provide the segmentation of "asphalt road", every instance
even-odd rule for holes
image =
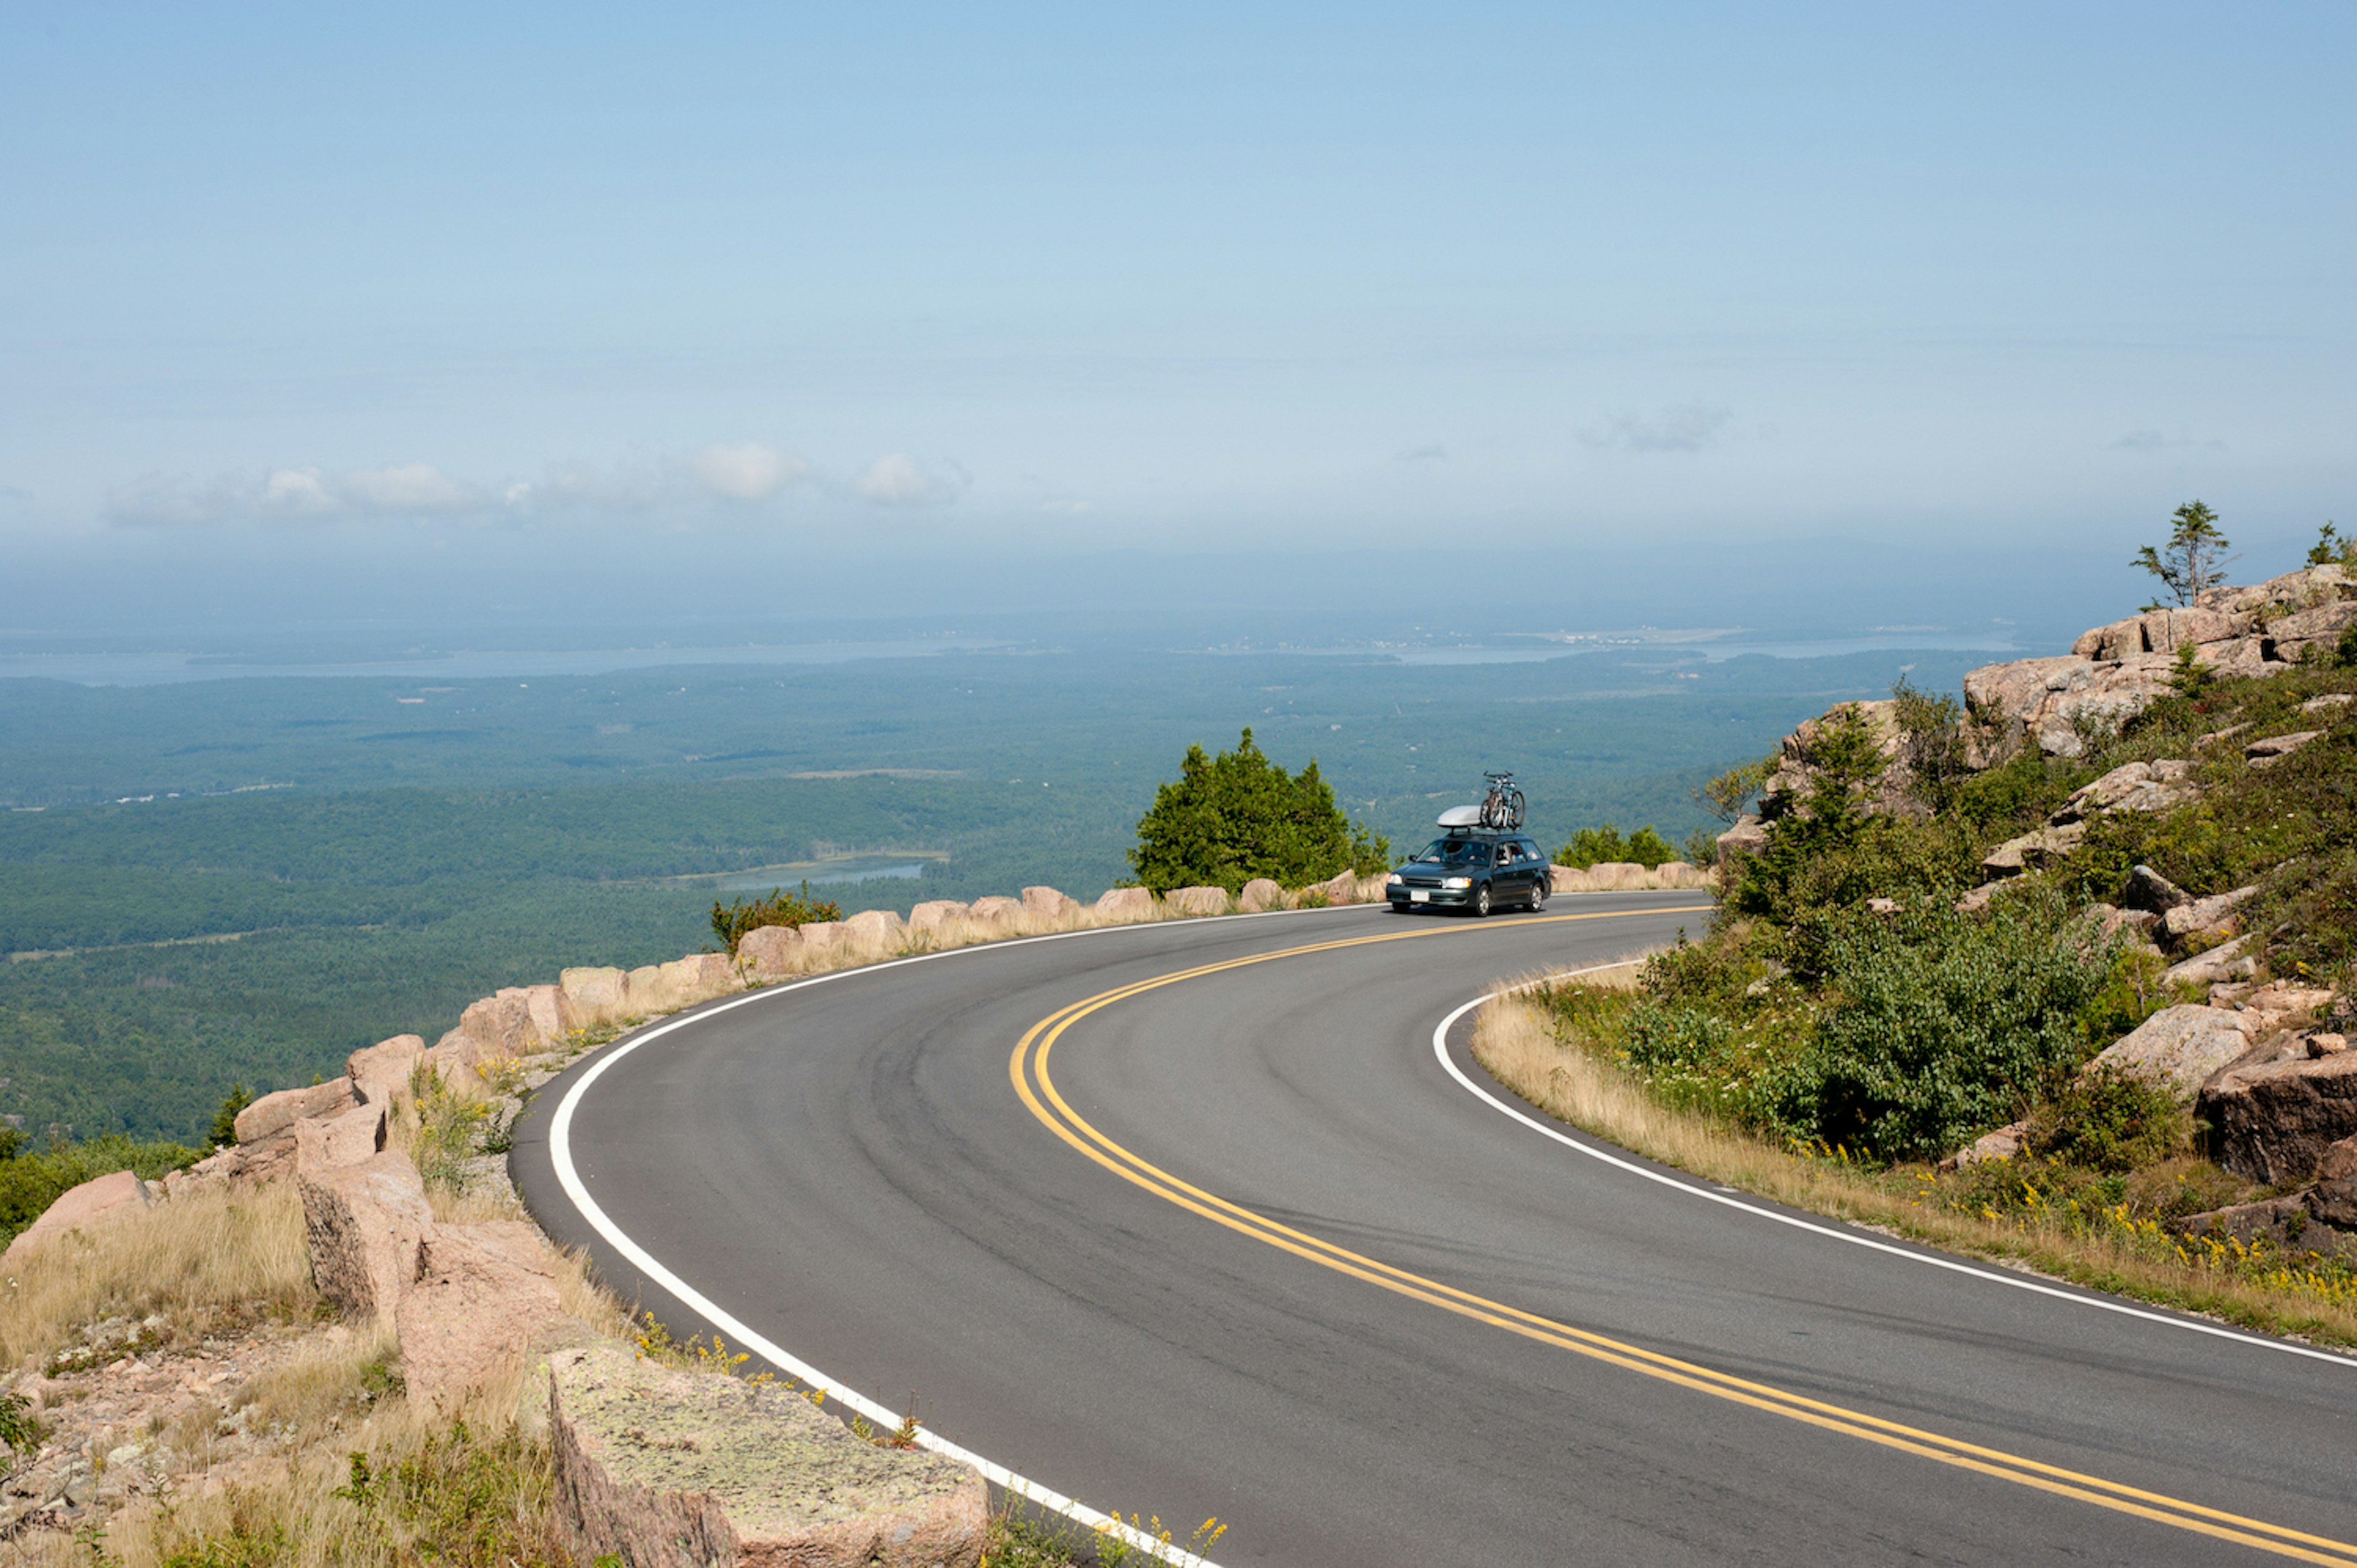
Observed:
[[[1412,918],[1359,909],[1156,925],[961,951],[716,1003],[630,1051],[606,1047],[542,1093],[520,1127],[512,1165],[533,1214],[682,1337],[709,1325],[632,1260],[616,1234],[723,1312],[834,1380],[898,1410],[913,1395],[927,1427],[1035,1481],[1104,1509],[1232,1525],[1212,1555],[1222,1564],[2191,1563],[2356,1560],[2357,1472],[2357,1363],[2194,1330],[2166,1314],[2125,1315],[1838,1232],[1797,1227],[1577,1153],[1476,1097],[1436,1059],[1435,1027],[1501,977],[1605,961],[1702,923],[1690,895],[1558,897],[1544,917]],[[1105,1000],[1056,1033],[1043,1079],[1037,1026],[1074,1004],[1174,972],[1309,947]],[[596,1230],[557,1179],[549,1130],[567,1103],[564,1144],[611,1234]]]

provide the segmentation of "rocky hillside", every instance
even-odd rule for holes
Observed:
[[[1641,1019],[1631,1059],[1664,1082],[1684,1074],[1725,1090],[1716,1102],[1763,1128],[1891,1159],[1929,1157],[1947,1139],[1949,1169],[2003,1160],[2065,1187],[2092,1171],[2134,1211],[2179,1235],[2332,1266],[2357,1257],[2357,585],[2337,563],[2203,593],[2186,608],[2151,610],[2084,632],[2068,654],[1988,665],[1965,677],[1962,703],[1903,688],[1888,701],[1845,704],[1798,728],[1765,768],[1759,806],[1719,840],[1727,914],[1708,958],[1683,956],[1657,974],[1661,1015]],[[1695,1047],[1713,1026],[1750,1042],[1740,1049]]]

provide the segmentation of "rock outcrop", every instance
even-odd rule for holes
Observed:
[[[1078,913],[1081,908],[1079,902],[1051,886],[1033,886],[1021,888],[1021,901],[1028,913],[1043,921],[1061,921]]]
[[[745,934],[737,942],[737,958],[740,968],[765,979],[781,977],[793,972],[795,960],[804,944],[799,929],[788,926],[761,927]]]
[[[2179,649],[2190,646],[2200,665],[2221,673],[2266,677],[2289,668],[2313,647],[2336,645],[2341,634],[2357,621],[2357,587],[2338,566],[2325,565],[2291,573],[2255,586],[2209,589],[2190,607],[2150,611],[2083,634],[2067,656],[2015,660],[1972,670],[1964,680],[1971,758],[1985,766],[2028,744],[2053,756],[2078,757],[2091,733],[2117,728],[2170,689]]]
[[[1840,703],[1818,718],[1803,721],[1781,744],[1775,769],[1762,787],[1758,816],[1770,822],[1803,810],[1820,774],[1825,738],[1838,727],[1852,722],[1862,724],[1885,763],[1883,772],[1868,788],[1867,808],[1887,810],[1908,803],[1910,775],[1905,757],[1905,736],[1898,723],[1895,699]]]
[[[1551,891],[1557,893],[1665,889],[1709,888],[1715,882],[1710,873],[1681,861],[1670,861],[1652,869],[1636,863],[1600,862],[1587,868],[1555,865],[1549,867]]]
[[[2223,1070],[2201,1088],[2196,1112],[2214,1128],[2214,1155],[2220,1165],[2250,1179],[2275,1186],[2312,1180],[2329,1147],[2357,1135],[2357,1052],[2344,1050],[2311,1057],[2306,1054]]]
[[[2319,737],[2325,732],[2319,730],[2306,730],[2270,736],[2249,742],[2244,747],[2244,758],[2253,767],[2261,768],[2272,765]]]
[[[259,1144],[304,1118],[332,1114],[357,1103],[351,1079],[347,1078],[303,1088],[282,1090],[262,1096],[241,1110],[235,1119],[236,1140],[241,1144]]]
[[[2243,1014],[2230,1009],[2190,1004],[2167,1007],[2145,1021],[2140,1026],[2097,1055],[2088,1066],[2093,1070],[2108,1070],[2146,1079],[2191,1100],[2208,1079],[2246,1053],[2253,1044]]]
[[[0,1271],[14,1267],[32,1251],[70,1232],[93,1228],[119,1212],[142,1210],[153,1201],[146,1185],[131,1171],[121,1171],[95,1177],[65,1191],[0,1253]]]
[[[978,924],[1001,927],[1011,930],[1024,922],[1027,912],[1020,899],[994,896],[975,900],[970,907],[969,918]]]
[[[407,1090],[410,1075],[426,1047],[421,1036],[403,1034],[355,1051],[347,1059],[347,1075],[361,1103],[383,1107]]]
[[[928,900],[914,905],[908,918],[908,928],[911,933],[931,933],[943,929],[954,921],[967,918],[971,912],[966,903],[952,900]]]
[[[2219,943],[2241,934],[2235,908],[2259,894],[2258,886],[2248,886],[2208,897],[2197,898],[2174,906],[2160,918],[2159,937],[2164,946],[2181,950],[2192,945]]]
[[[292,1128],[295,1148],[295,1169],[297,1176],[318,1176],[328,1171],[362,1163],[385,1149],[389,1129],[389,1103],[361,1105],[330,1117],[307,1120]]]
[[[517,1220],[429,1226],[418,1242],[414,1275],[398,1295],[394,1313],[404,1378],[412,1397],[444,1406],[484,1381],[519,1352],[543,1345],[553,1327],[564,1320],[560,1301],[540,1234],[533,1226]]]
[[[607,1026],[627,1021],[632,1015],[628,1000],[629,972],[616,967],[577,967],[563,970],[558,984],[562,995],[578,1027]]]
[[[798,1568],[976,1568],[985,1543],[989,1499],[981,1476],[969,1466],[919,1449],[896,1450],[863,1441],[797,1394],[734,1379],[685,1373],[603,1345],[562,1350],[551,1357],[549,1415],[561,1516],[582,1561],[611,1552],[634,1568],[705,1568],[737,1563]]]
[[[316,1287],[323,1297],[351,1317],[371,1317],[391,1311],[404,1286],[416,1276],[418,1249],[433,1224],[420,1173],[405,1154],[387,1150],[356,1165],[300,1175],[298,1180]]]
[[[1238,908],[1246,912],[1263,912],[1280,907],[1285,891],[1277,882],[1267,878],[1254,878],[1245,883],[1238,897]]]
[[[1094,906],[1096,913],[1109,920],[1125,922],[1151,919],[1155,913],[1155,901],[1150,890],[1138,886],[1111,888],[1100,896]]]
[[[1748,813],[1740,816],[1727,831],[1717,835],[1716,842],[1716,864],[1727,866],[1736,856],[1759,854],[1766,848],[1770,837],[1767,824],[1759,816]]]
[[[1228,913],[1230,908],[1230,897],[1224,888],[1212,886],[1191,886],[1174,889],[1163,896],[1163,903],[1170,909],[1184,915],[1219,915]]]
[[[2357,1260],[2357,1136],[2328,1146],[2319,1161],[2314,1182],[2301,1192],[2193,1215],[2178,1223],[2178,1230],[2197,1237],[2229,1237],[2248,1243],[2265,1240],[2285,1253],[2317,1252]]]

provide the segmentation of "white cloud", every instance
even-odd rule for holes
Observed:
[[[471,488],[458,483],[428,464],[414,462],[381,468],[357,471],[342,477],[335,485],[350,510],[379,513],[412,514],[477,510],[483,504],[481,496]]]
[[[258,510],[276,515],[296,516],[328,516],[339,510],[338,500],[322,480],[320,470],[315,467],[277,469],[272,472],[264,482],[256,503]]]
[[[289,465],[201,478],[154,472],[108,493],[104,512],[118,524],[186,526],[258,521],[328,523],[372,519],[457,518],[481,522],[612,519],[669,511],[682,524],[720,503],[759,503],[822,478],[804,461],[767,442],[719,443],[609,463],[577,459],[551,463],[536,477],[481,481],[457,477],[422,460],[341,471],[313,465]],[[856,476],[827,480],[826,489],[881,506],[916,507],[953,501],[971,480],[959,465],[894,454],[879,458]]]
[[[808,475],[808,466],[766,444],[748,442],[738,444],[713,444],[703,448],[689,459],[686,467],[696,481],[716,494],[730,499],[751,502],[766,499]]]
[[[906,454],[893,454],[877,458],[858,478],[856,488],[862,496],[876,504],[900,507],[920,506],[949,501],[966,487],[970,478],[953,463],[929,467]]]
[[[1438,444],[1430,444],[1402,452],[1398,455],[1400,461],[1407,463],[1422,463],[1446,460],[1448,455],[1445,446]]]
[[[1697,403],[1665,406],[1650,415],[1622,413],[1604,424],[1580,433],[1579,439],[1589,447],[1641,453],[1697,453],[1717,443],[1735,416],[1730,409]]]

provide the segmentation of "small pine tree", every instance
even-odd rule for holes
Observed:
[[[2143,546],[2132,563],[2157,575],[2174,596],[2178,606],[2192,605],[2201,593],[2221,582],[2223,567],[2235,558],[2224,554],[2231,542],[2218,527],[2217,514],[2197,499],[2179,507],[2172,516],[2172,532],[2165,547]]]
[[[2195,645],[2189,640],[2179,644],[2170,677],[2170,684],[2177,693],[2187,697],[2198,696],[2212,682],[2212,671],[2199,661]]]
[[[252,1103],[254,1097],[242,1082],[232,1084],[212,1122],[210,1136],[210,1144],[218,1148],[234,1144],[237,1141],[235,1123],[239,1112]]]

